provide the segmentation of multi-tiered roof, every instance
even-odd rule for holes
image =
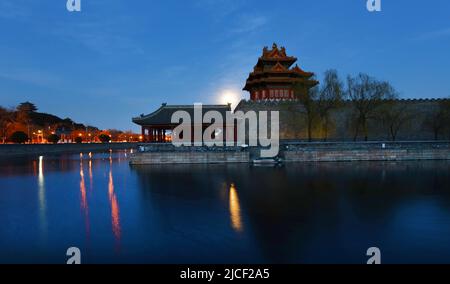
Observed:
[[[304,71],[297,65],[291,68],[293,64],[297,61],[297,57],[288,56],[284,47],[278,48],[277,44],[273,44],[271,51],[266,46],[263,50],[263,53],[248,78],[245,85],[244,90],[249,91],[251,100],[284,100],[295,99],[296,94],[303,92],[308,92],[309,89],[317,85],[319,82],[313,79],[314,73]]]

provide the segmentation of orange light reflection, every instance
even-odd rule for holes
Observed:
[[[242,232],[243,230],[243,226],[241,218],[241,212],[238,195],[237,194],[236,188],[234,184],[231,184],[229,192],[229,207],[231,223],[233,229],[237,232]]]
[[[112,170],[112,165],[110,165],[109,177],[108,188],[108,192],[111,209],[112,230],[117,243],[118,242],[119,242],[121,238],[120,212],[119,207],[118,201],[114,190],[114,184]],[[111,162],[112,164],[112,159]]]

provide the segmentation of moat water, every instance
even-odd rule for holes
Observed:
[[[288,164],[277,168],[243,165],[204,165],[130,166],[128,162],[130,151],[110,153],[85,153],[74,155],[37,156],[0,160],[0,263],[66,263],[66,249],[77,246],[81,251],[81,262],[86,263],[366,263],[366,252],[369,247],[379,247],[383,263],[450,263],[450,161],[405,162],[309,163]]]

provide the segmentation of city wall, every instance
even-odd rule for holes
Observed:
[[[432,142],[434,141],[400,142],[316,142],[311,143],[303,142],[293,142],[281,141],[279,156],[284,163],[295,162],[332,162],[355,161],[400,161],[423,160],[450,160],[450,141]],[[241,163],[250,163],[259,158],[260,149],[256,147],[245,148],[237,147],[175,147],[170,144],[143,144],[138,147],[139,150],[131,157],[130,163],[135,165],[144,164],[208,164]]]
[[[280,139],[289,140],[297,140],[308,141],[306,114],[304,108],[300,103],[294,102],[262,101],[254,101],[242,100],[238,105],[235,110],[244,112],[251,111],[279,111],[280,126]],[[439,107],[439,103],[445,99],[405,99],[403,100],[398,100],[397,104],[402,105],[406,111],[410,114],[410,118],[400,126],[396,139],[398,141],[420,141],[435,140],[435,135],[427,120]],[[345,101],[339,108],[335,109],[330,112],[330,121],[327,141],[353,141],[355,135],[354,116],[355,112],[350,101]],[[389,132],[388,126],[384,125],[378,118],[370,117],[368,120],[368,141],[386,141],[392,139]],[[325,136],[324,131],[316,118],[312,128],[312,141],[323,141]],[[450,133],[449,128],[440,132],[437,139],[450,140]],[[356,137],[358,141],[364,140],[363,132],[359,130],[359,135]]]

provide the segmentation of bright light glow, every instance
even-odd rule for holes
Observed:
[[[39,172],[38,176],[39,178],[39,183],[43,183],[44,179],[43,166],[43,156],[39,156]]]
[[[231,89],[227,89],[222,91],[219,93],[219,100],[220,104],[226,104],[230,103],[232,107],[233,108],[237,106],[241,99],[241,95],[239,91]]]

